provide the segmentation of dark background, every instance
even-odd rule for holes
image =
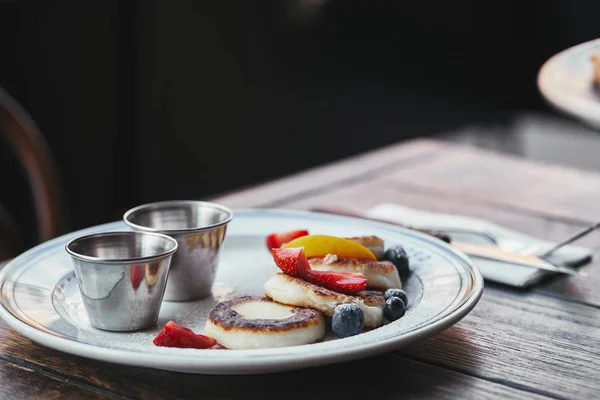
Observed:
[[[568,47],[600,36],[599,1],[424,1],[420,2],[332,0],[317,8],[295,1],[72,1],[48,0],[44,1],[0,1],[0,83],[34,118],[49,144],[64,185],[70,222],[64,229],[75,229],[119,219],[124,211],[135,205],[155,200],[204,198],[408,138],[434,135],[476,122],[502,123],[523,110],[554,114],[540,97],[535,82],[538,69],[548,57]],[[35,243],[35,221],[26,179],[5,147],[0,152],[1,203],[15,215],[27,247]]]

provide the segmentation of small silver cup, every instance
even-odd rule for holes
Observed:
[[[143,329],[156,324],[165,290],[171,259],[178,246],[177,242],[169,236],[155,233],[131,232],[109,232],[84,236],[73,239],[66,244],[65,249],[72,257],[75,273],[83,300],[91,325],[97,328],[112,331],[129,331]]]
[[[174,255],[169,275],[164,299],[171,301],[186,301],[198,299],[210,295],[216,274],[222,247],[225,238],[227,225],[233,219],[233,212],[228,208],[218,204],[200,201],[164,201],[138,206],[126,212],[123,218],[128,225],[137,230],[167,234],[177,240],[180,249]]]

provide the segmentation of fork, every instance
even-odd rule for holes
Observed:
[[[549,266],[535,266],[538,268],[575,275],[587,275],[583,272],[574,268],[556,264],[548,260],[549,256],[560,248],[582,237],[600,227],[600,221],[588,227],[554,246],[550,250],[546,250],[541,254],[537,254],[544,248],[536,244],[532,244],[518,250],[511,250],[509,253],[525,257],[530,256],[534,256],[546,262]],[[497,251],[501,250],[497,239],[492,235],[484,232],[468,229],[458,228],[435,230],[416,229],[412,227],[395,222],[393,224],[434,236],[449,243],[452,243],[452,237],[448,235],[453,233],[470,235],[478,237],[495,246]],[[317,207],[310,209],[313,211],[367,219],[379,222],[391,223],[387,220],[369,217],[357,212],[337,208],[321,207]],[[519,243],[515,241],[515,244]]]

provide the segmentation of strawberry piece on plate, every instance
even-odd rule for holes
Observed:
[[[141,283],[145,276],[145,266],[143,265],[132,265],[131,269],[130,270],[130,279],[133,289],[136,290],[138,289]]]
[[[308,230],[296,230],[294,231],[285,232],[279,233],[273,233],[267,236],[266,241],[266,245],[269,250],[274,248],[278,248],[291,241],[299,237],[308,235]]]
[[[325,271],[309,270],[305,279],[309,282],[333,291],[346,294],[356,294],[361,291],[366,287],[367,280],[365,279],[364,275],[360,273],[340,272]]]
[[[275,263],[283,272],[289,275],[300,278],[304,278],[310,270],[310,265],[302,247],[296,248],[275,248],[271,250]]]
[[[314,284],[340,293],[351,294],[356,294],[365,288],[367,282],[363,274],[359,273],[323,271],[312,270],[302,247],[294,247],[292,248],[277,248],[271,250],[276,265],[286,274],[305,280]]]
[[[196,334],[190,329],[177,324],[173,321],[168,321],[163,328],[154,339],[153,342],[156,346],[168,347],[206,349],[215,346],[217,343],[215,339],[201,334]]]

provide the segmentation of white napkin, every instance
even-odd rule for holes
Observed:
[[[445,214],[414,209],[390,203],[382,203],[367,211],[369,217],[401,223],[415,228],[436,230],[459,228],[485,232],[495,237],[500,248],[506,251],[517,252],[533,245],[538,246],[541,253],[545,249],[550,249],[555,243],[544,241],[522,233],[508,229],[496,224],[480,219],[454,214]],[[525,287],[536,283],[545,276],[557,273],[518,265],[472,257],[485,279],[517,287]],[[577,266],[587,262],[591,259],[592,253],[590,249],[577,246],[567,245],[556,251],[549,260],[556,264]]]

